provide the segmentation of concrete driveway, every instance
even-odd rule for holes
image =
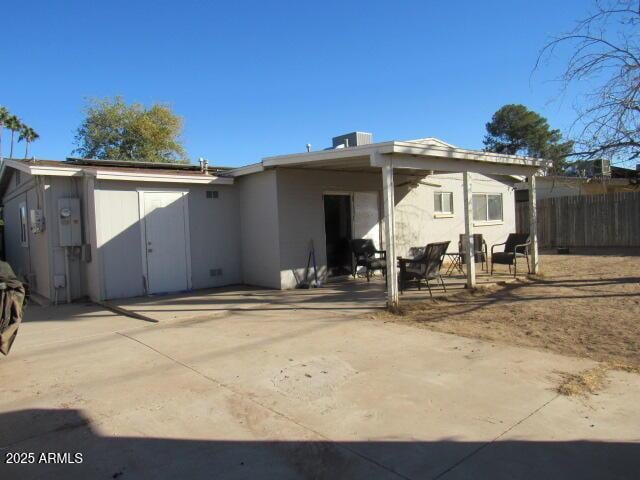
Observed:
[[[0,478],[388,478],[392,479],[527,478],[636,478],[640,467],[640,376],[612,371],[606,391],[586,399],[566,398],[554,393],[559,371],[579,371],[592,365],[590,361],[473,340],[382,321],[368,312],[380,296],[368,287],[361,290],[361,301],[337,291],[304,291],[291,294],[246,289],[205,292],[199,295],[130,300],[126,306],[161,320],[155,324],[118,315],[89,304],[30,309],[11,356],[0,359],[0,445],[1,451]],[[79,460],[74,454],[82,454],[82,463],[39,463],[41,452],[68,453],[56,460]],[[6,465],[7,453],[34,453],[34,464]]]

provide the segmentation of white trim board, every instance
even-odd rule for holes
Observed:
[[[149,182],[181,183],[204,184],[223,184],[230,185],[234,183],[234,179],[230,177],[222,177],[202,174],[202,176],[194,175],[169,174],[133,172],[95,168],[88,168],[66,165],[54,166],[33,164],[12,160],[5,160],[5,166],[33,175],[50,176],[60,176],[64,177],[73,176],[90,176],[104,180],[115,180]]]
[[[140,181],[145,182],[180,183],[205,184],[219,184],[230,185],[234,183],[234,179],[226,177],[207,176],[203,175],[203,177],[179,175],[155,174],[124,172],[102,171],[98,170],[95,175],[96,179],[105,180]]]

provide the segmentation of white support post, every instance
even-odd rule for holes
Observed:
[[[391,158],[386,158],[382,169],[383,197],[384,211],[384,222],[387,276],[387,307],[394,308],[398,306],[398,282],[396,264],[395,244],[394,197],[394,188],[393,167]],[[381,155],[377,152],[373,152],[371,160],[379,160],[375,158]]]
[[[535,175],[531,175],[528,177],[529,187],[529,228],[531,247],[530,246],[531,268],[533,274],[539,274],[539,269],[538,238],[537,231],[537,220],[536,187],[536,179]]]
[[[476,285],[475,260],[473,234],[473,199],[471,174],[468,170],[463,173],[463,184],[464,206],[465,223],[466,257],[467,281],[466,288],[473,289]]]

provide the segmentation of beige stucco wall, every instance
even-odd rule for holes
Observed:
[[[59,244],[57,217],[57,202],[59,198],[78,197],[82,200],[81,179],[65,177],[55,177],[45,176],[33,178],[24,172],[20,172],[24,185],[21,189],[9,188],[4,196],[5,218],[8,227],[5,231],[5,241],[9,245],[7,258],[17,272],[31,279],[33,291],[50,300],[55,300],[54,275],[65,275],[65,251]],[[20,227],[18,206],[21,201],[27,201],[27,210],[39,209],[43,211],[45,228],[43,232],[33,233],[29,227],[29,246],[24,248],[20,244]],[[78,248],[70,255],[69,266],[69,282],[72,300],[87,295],[87,285],[86,265],[80,259],[80,252]],[[65,289],[59,289],[58,295],[60,302],[65,300]]]
[[[102,297],[108,299],[144,295],[142,260],[141,231],[139,208],[138,189],[172,189],[188,191],[187,197],[189,217],[192,289],[197,289],[242,283],[240,255],[240,228],[238,220],[239,203],[237,193],[232,185],[183,185],[167,183],[145,183],[99,180],[94,193],[95,201],[97,257],[102,275]],[[206,198],[206,190],[218,190],[218,198]],[[222,269],[222,275],[211,276],[211,269]]]
[[[97,230],[98,226],[95,221],[96,215],[95,187],[96,183],[96,178],[89,176],[82,178],[82,201],[81,201],[83,225],[83,240],[90,250],[89,254],[91,258],[86,261],[84,265],[86,295],[90,298],[96,300],[104,298],[102,294],[102,271],[97,254]]]
[[[322,279],[326,279],[326,244],[323,193],[338,192],[350,193],[360,191],[381,191],[381,175],[376,173],[353,173],[319,170],[291,169],[278,169],[277,174],[279,225],[280,237],[279,241],[280,255],[280,288],[294,288],[299,280],[304,278],[310,247],[310,241],[313,240],[319,274]]]
[[[420,247],[433,242],[450,241],[449,252],[458,252],[459,235],[465,232],[462,174],[442,174],[429,176],[427,181],[440,186],[421,185],[412,189],[405,187],[396,190],[396,249],[398,255],[407,256],[411,247]],[[515,232],[515,205],[514,190],[510,182],[503,182],[474,173],[472,177],[472,192],[477,193],[501,193],[503,197],[503,222],[488,223],[474,222],[474,233],[482,234],[489,247],[493,244],[503,242],[509,233]],[[437,217],[434,208],[434,192],[453,192],[453,215],[449,217]]]
[[[7,259],[17,272],[31,280],[33,291],[50,300],[55,300],[54,275],[65,275],[65,251],[59,244],[57,217],[57,202],[59,198],[78,197],[82,200],[81,179],[66,177],[53,177],[49,176],[33,177],[21,171],[21,187],[16,187],[13,181],[4,196],[5,238],[7,245]],[[34,234],[29,227],[28,247],[20,246],[20,227],[18,205],[23,201],[27,202],[27,210],[42,209],[44,218],[44,231]],[[72,300],[87,295],[85,264],[81,261],[78,248],[69,258],[69,282]],[[65,289],[58,290],[59,300],[65,301]],[[15,176],[15,171],[12,171],[12,180]]]
[[[280,251],[278,221],[279,216],[276,171],[267,171],[242,177],[236,179],[236,186],[239,196],[239,216],[242,275],[244,284],[275,288],[280,288]]]
[[[65,275],[65,250],[59,244],[57,213],[58,198],[80,197],[83,223],[82,243],[91,246],[91,259],[82,258],[80,248],[72,248],[69,260],[69,282],[72,300],[88,296],[95,300],[143,295],[142,258],[137,188],[155,188],[188,190],[192,288],[197,289],[242,283],[240,244],[239,203],[236,188],[228,185],[190,185],[103,181],[79,177],[42,177],[39,183],[22,171],[19,187],[12,182],[4,196],[5,238],[8,261],[19,274],[32,279],[34,291],[51,300],[55,299],[54,275]],[[29,246],[24,248],[20,243],[19,203],[27,202],[27,209],[43,208],[46,228],[43,233],[33,234],[29,229]],[[217,199],[206,199],[206,190],[215,190],[219,192]],[[60,301],[65,301],[65,289],[60,289],[57,294]],[[211,276],[211,269],[222,270],[222,275]]]
[[[27,214],[32,209],[43,208],[43,199],[45,188],[43,182],[36,182],[35,178],[24,172],[20,172],[20,183],[16,184],[14,171],[12,171],[7,190],[3,198],[5,226],[4,230],[5,250],[6,259],[18,275],[31,282],[30,286],[33,292],[48,298],[50,293],[50,259],[48,247],[48,230],[38,233],[33,233],[29,227],[28,232],[28,246],[22,246],[20,239],[20,226],[19,205],[24,201],[27,208]]]
[[[277,169],[277,189],[279,224],[280,288],[293,288],[304,275],[308,258],[310,239],[314,242],[317,265],[322,280],[326,280],[326,240],[324,226],[323,194],[329,192],[340,192],[377,191],[382,199],[381,175],[377,173],[354,173],[320,170],[292,169]],[[459,235],[464,232],[462,174],[449,174],[428,176],[428,182],[441,186],[406,184],[411,179],[400,175],[395,175],[396,226],[395,230],[397,255],[407,256],[411,247],[423,247],[428,243],[450,240],[449,252],[457,251]],[[473,175],[473,191],[480,193],[501,193],[503,197],[503,221],[490,224],[474,223],[475,233],[482,233],[489,246],[503,241],[509,233],[515,232],[515,206],[514,191],[510,182],[503,182],[480,175]],[[436,191],[453,191],[454,213],[450,218],[434,218],[434,195]],[[379,209],[381,218],[383,209],[381,204]]]
[[[278,169],[236,178],[236,184],[218,186],[140,183],[63,177],[43,177],[39,184],[23,172],[21,185],[9,187],[4,197],[7,258],[20,274],[36,274],[35,291],[49,298],[54,299],[53,276],[64,273],[64,250],[58,244],[57,219],[57,199],[67,197],[80,197],[83,217],[83,243],[91,245],[91,260],[80,259],[78,248],[70,260],[70,282],[73,299],[87,295],[94,299],[127,297],[144,294],[138,199],[138,188],[173,188],[188,191],[192,284],[193,289],[243,283],[274,288],[293,288],[303,278],[309,252],[310,239],[314,242],[317,264],[321,278],[326,277],[326,247],[323,193],[377,192],[381,203],[381,177],[379,173],[350,173],[324,170]],[[438,186],[417,184],[408,177],[396,175],[396,238],[398,255],[408,255],[410,247],[419,247],[435,241],[451,240],[449,251],[457,251],[458,235],[464,231],[464,224],[461,174],[431,175],[427,181]],[[475,232],[483,234],[489,245],[502,241],[515,229],[514,193],[510,184],[474,174],[473,191],[483,193],[500,192],[503,196],[503,221],[492,225],[475,224]],[[30,234],[29,248],[20,247],[18,204],[25,200],[29,209],[39,206],[44,209],[46,228],[42,234]],[[434,191],[453,191],[454,213],[450,218],[434,218]],[[209,188],[219,191],[218,200],[206,199],[206,192]],[[223,276],[211,276],[211,269],[222,269]],[[60,298],[64,300],[64,290],[60,290]]]
[[[65,248],[60,246],[58,224],[58,200],[62,198],[80,198],[81,210],[83,209],[84,197],[82,187],[82,179],[73,177],[45,177],[44,180],[47,184],[45,199],[45,217],[49,238],[49,245],[51,257],[51,274],[52,282],[50,298],[55,299],[55,290],[53,286],[54,275],[65,275]],[[69,277],[68,281],[72,299],[81,298],[87,295],[86,280],[86,264],[81,258],[80,247],[75,247],[69,251]],[[59,289],[58,297],[60,301],[65,301],[65,289]]]

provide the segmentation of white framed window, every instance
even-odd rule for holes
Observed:
[[[473,216],[474,222],[481,223],[501,223],[503,220],[503,198],[501,193],[496,194],[484,193],[473,194]]]
[[[434,192],[434,215],[437,217],[441,217],[452,216],[454,212],[453,205],[453,192]]]
[[[20,234],[21,246],[26,247],[28,246],[28,224],[27,209],[26,202],[21,202],[19,205]]]

